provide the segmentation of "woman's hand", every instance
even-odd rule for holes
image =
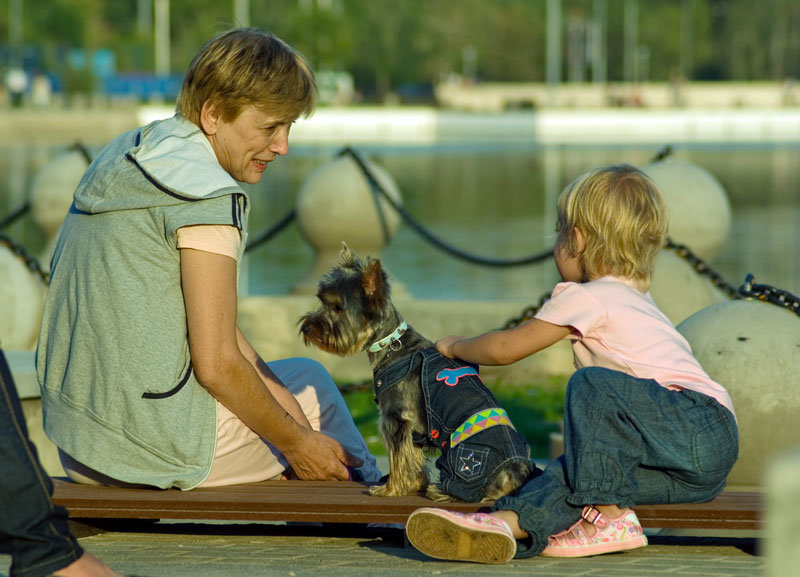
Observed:
[[[283,455],[287,458],[296,477],[302,480],[350,480],[350,473],[348,467],[357,468],[363,465],[362,461],[348,453],[336,440],[321,433],[307,429],[302,429],[297,444],[283,451]]]

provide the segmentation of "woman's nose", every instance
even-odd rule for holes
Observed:
[[[287,155],[289,148],[289,125],[278,129],[274,134],[269,145],[269,150],[278,155]]]

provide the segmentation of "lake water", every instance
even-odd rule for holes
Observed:
[[[552,246],[554,239],[555,199],[562,188],[587,167],[622,162],[645,167],[659,150],[655,145],[546,145],[467,142],[437,145],[361,146],[359,152],[384,168],[396,180],[406,208],[420,222],[450,244],[475,255],[506,259],[530,255]],[[718,179],[728,194],[732,205],[732,224],[728,241],[710,264],[729,282],[739,287],[747,273],[753,273],[757,280],[800,295],[800,144],[705,143],[676,146],[675,156],[704,167]],[[403,224],[381,257],[390,275],[415,297],[429,299],[466,299],[534,301],[558,279],[552,259],[540,264],[511,268],[488,268],[467,263],[440,251]],[[251,240],[292,209],[300,186],[313,169],[333,158],[340,147],[295,145],[289,155],[271,164],[260,184],[249,188],[252,197]],[[304,278],[312,266],[313,254],[294,223],[268,243],[248,253],[243,285],[250,294],[284,294]],[[64,147],[0,146],[0,218],[22,204],[36,170]],[[3,231],[37,254],[45,244],[29,215]]]

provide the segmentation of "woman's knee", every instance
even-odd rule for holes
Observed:
[[[319,362],[313,359],[304,357],[295,357],[293,358],[276,360],[267,363],[269,367],[282,382],[291,390],[295,388],[305,388],[309,386],[316,388],[329,388],[335,385],[330,374],[324,366]]]

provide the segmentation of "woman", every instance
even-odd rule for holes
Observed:
[[[47,435],[58,445],[66,473],[76,482],[188,489],[294,476],[303,479],[377,479],[381,476],[328,372],[312,359],[293,359],[264,363],[236,326],[238,268],[246,238],[249,199],[239,182],[258,183],[271,161],[288,152],[289,129],[296,118],[312,113],[317,98],[313,74],[304,58],[273,35],[250,27],[224,32],[207,43],[195,57],[185,76],[174,117],[116,137],[95,159],[76,190],[74,202],[60,230],[51,266],[51,280],[36,354]]]

